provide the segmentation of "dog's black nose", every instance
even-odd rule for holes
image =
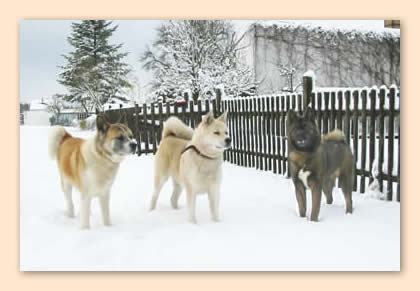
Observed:
[[[225,143],[228,145],[232,144],[231,143],[231,139],[232,138],[229,137],[225,138]]]

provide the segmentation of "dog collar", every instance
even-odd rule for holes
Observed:
[[[181,155],[187,151],[191,149],[193,149],[198,155],[202,157],[210,160],[214,160],[218,158],[210,157],[204,154],[200,151],[199,150],[196,146],[192,145],[189,146],[187,146],[181,153]]]

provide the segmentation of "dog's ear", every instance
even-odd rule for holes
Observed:
[[[202,121],[207,125],[210,125],[214,120],[214,116],[212,111],[210,111],[203,117]]]
[[[227,111],[226,111],[216,119],[224,123],[226,123],[227,119]]]
[[[288,123],[292,123],[296,120],[297,116],[295,111],[291,109],[287,112],[287,121]]]
[[[103,115],[98,115],[96,119],[96,126],[98,131],[101,132],[106,132],[110,126],[110,125],[105,116]]]
[[[307,107],[305,111],[304,115],[306,118],[307,119],[312,120],[310,121],[315,121],[315,114],[312,108],[311,107]]]
[[[121,123],[126,125],[128,124],[127,121],[127,115],[125,111],[122,111],[118,120],[116,123]]]

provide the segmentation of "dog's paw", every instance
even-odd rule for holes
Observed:
[[[308,217],[308,221],[311,223],[318,223],[320,221],[320,217],[314,218],[316,217]]]
[[[193,224],[197,224],[197,220],[195,218],[191,218],[190,217],[189,222]]]
[[[173,209],[179,209],[178,203],[179,202],[171,198],[171,205]]]
[[[212,217],[212,220],[217,223],[220,222],[220,218],[218,217]]]

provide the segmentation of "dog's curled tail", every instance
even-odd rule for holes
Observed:
[[[54,160],[57,158],[58,150],[65,136],[68,135],[70,136],[65,129],[61,126],[54,126],[51,130],[49,136],[48,147],[48,151],[50,159]]]
[[[193,129],[184,124],[181,120],[175,117],[169,117],[165,122],[163,128],[162,135],[162,139],[163,139],[169,136],[173,136],[184,139],[189,140],[193,139],[192,138],[193,133]]]
[[[344,133],[340,130],[335,129],[326,135],[324,137],[323,135],[322,142],[344,142],[345,144],[346,140]]]

